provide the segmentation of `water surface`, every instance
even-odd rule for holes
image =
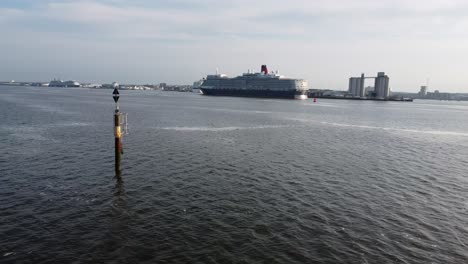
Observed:
[[[468,178],[468,104],[464,102],[416,101],[412,103],[329,100],[303,101],[201,96],[189,93],[145,91],[121,91],[121,110],[129,113],[130,134],[124,137],[123,183],[119,183],[114,179],[113,148],[113,102],[110,90],[16,87],[0,86],[0,262],[11,263],[338,263],[468,263]]]

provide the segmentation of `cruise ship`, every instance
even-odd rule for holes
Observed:
[[[81,87],[81,84],[79,82],[73,81],[65,81],[59,80],[53,79],[55,80],[50,81],[48,86],[51,87]]]
[[[307,80],[286,78],[278,74],[278,72],[269,72],[266,65],[262,65],[260,72],[249,71],[239,76],[232,78],[227,77],[225,74],[208,75],[206,79],[204,79],[200,87],[201,92],[205,95],[231,96],[252,97],[288,98],[295,99],[307,99],[308,88],[308,84]]]

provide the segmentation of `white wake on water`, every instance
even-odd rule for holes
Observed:
[[[306,123],[317,123],[325,125],[341,127],[368,129],[379,130],[390,131],[423,134],[437,135],[446,136],[461,136],[468,137],[468,133],[453,131],[428,130],[413,129],[403,128],[389,127],[385,127],[365,125],[360,125],[341,123],[321,121],[309,119],[295,118],[290,118],[289,120],[299,121]]]
[[[369,129],[374,129],[391,131],[406,132],[411,133],[439,135],[460,136],[468,136],[468,133],[459,132],[451,131],[447,131],[427,130],[409,129],[403,128],[381,127],[376,126],[360,125],[344,124],[340,123],[328,122],[319,122],[322,124],[330,125],[334,126],[351,127]]]
[[[243,127],[239,126],[219,127],[210,127],[206,126],[200,127],[158,127],[157,129],[165,130],[184,131],[190,132],[195,131],[219,132],[227,131],[244,130],[252,130],[263,129],[280,128],[289,127],[291,126],[277,125],[265,125],[263,126],[253,126]]]

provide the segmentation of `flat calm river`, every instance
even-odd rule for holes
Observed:
[[[120,108],[129,115],[129,135],[124,136],[123,182],[118,183],[114,177],[113,90],[19,87],[0,86],[0,263],[380,263],[468,263],[468,102],[418,101],[412,103],[332,100],[304,101],[202,96],[197,94],[153,91],[121,91]]]

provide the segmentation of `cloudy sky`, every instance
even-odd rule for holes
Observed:
[[[397,91],[416,91],[429,79],[429,90],[468,92],[468,1],[464,0],[406,0],[330,0],[324,1],[274,0],[20,0],[0,0],[0,80],[34,80],[47,81],[55,77],[85,82],[160,83],[188,84],[219,68],[221,72],[233,76],[264,64],[286,76],[309,79],[311,88],[347,89],[348,78],[359,74],[376,75],[376,71],[384,71],[389,75],[391,89]]]

